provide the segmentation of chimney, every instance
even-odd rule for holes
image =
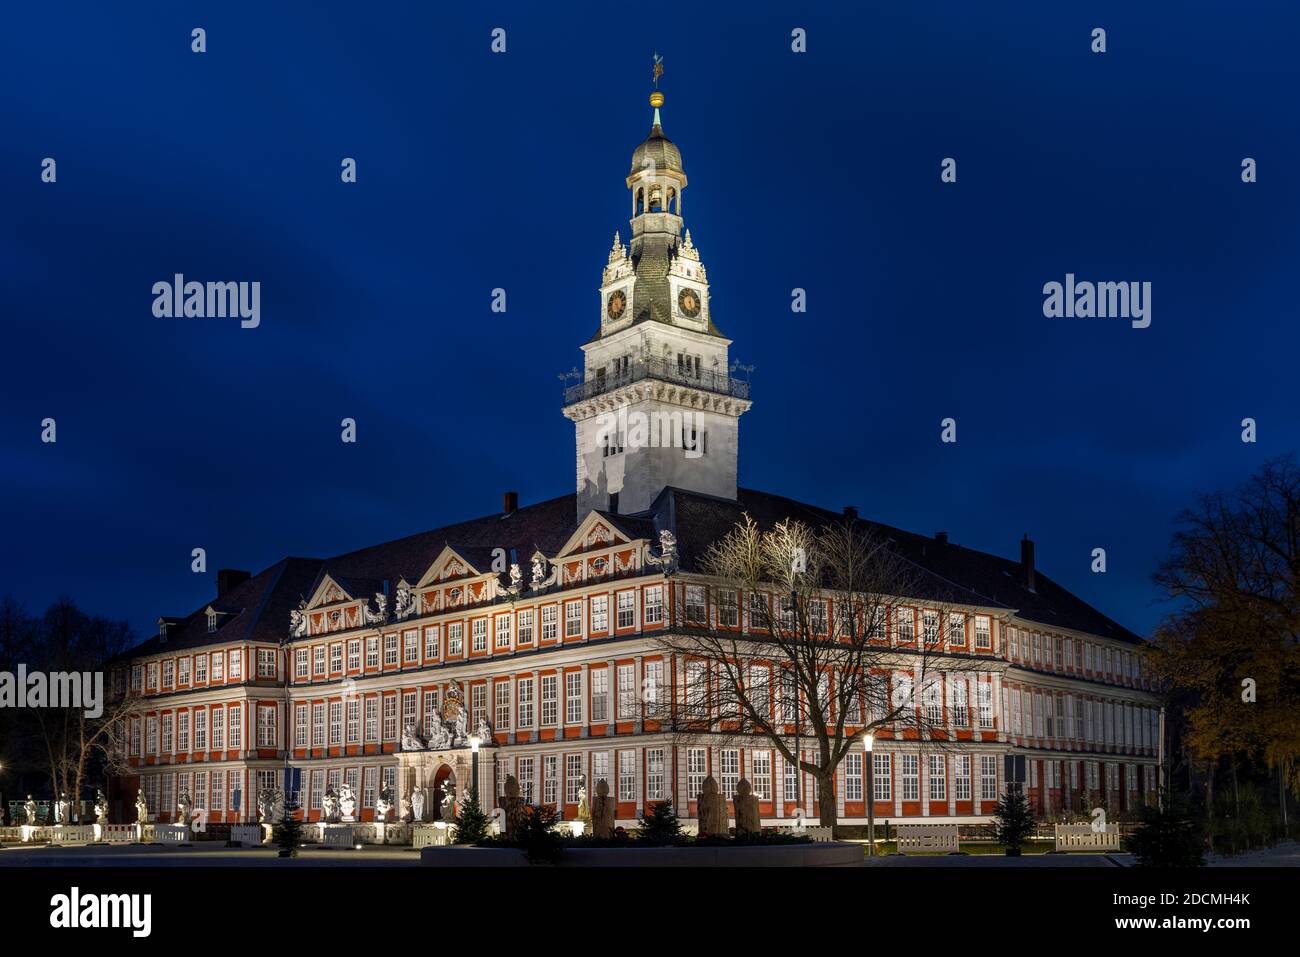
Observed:
[[[858,518],[858,507],[856,506],[850,505],[843,508],[843,517],[849,521],[856,521]]]
[[[506,491],[503,497],[503,515],[507,516],[515,512],[518,507],[518,493],[515,491]]]
[[[1035,549],[1034,542],[1028,538],[1026,533],[1021,542],[1021,567],[1024,578],[1024,584],[1031,592],[1035,590],[1035,564],[1034,553]]]
[[[937,543],[941,545],[948,545],[948,533],[945,531],[940,531],[935,533],[934,538]]]
[[[222,597],[234,588],[251,578],[251,572],[243,570],[227,569],[222,569],[217,572],[217,597]]]

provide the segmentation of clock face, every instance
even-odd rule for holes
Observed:
[[[694,290],[690,288],[682,288],[679,293],[678,298],[678,304],[681,312],[689,318],[696,318],[700,315],[701,303],[698,293]]]
[[[607,300],[607,315],[609,319],[616,320],[621,317],[625,310],[626,306],[626,294],[621,290],[617,290],[610,294]]]

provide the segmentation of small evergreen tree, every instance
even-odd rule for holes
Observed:
[[[1163,809],[1149,805],[1139,810],[1139,826],[1128,840],[1128,848],[1133,854],[1139,867],[1197,867],[1204,866],[1202,830],[1198,818],[1184,801],[1169,791],[1164,794]]]
[[[519,823],[514,833],[513,842],[524,851],[530,863],[536,863],[557,864],[564,849],[564,839],[557,826],[559,820],[554,805],[529,805],[522,810]]]
[[[672,844],[681,839],[681,826],[670,799],[652,803],[640,819],[638,826],[638,838],[648,844],[660,846]]]
[[[272,835],[275,842],[280,848],[280,857],[291,858],[296,857],[298,850],[303,844],[303,823],[295,815],[299,805],[294,801],[286,799],[282,820],[273,827]]]
[[[996,841],[1005,848],[1007,856],[1019,856],[1023,845],[1033,831],[1034,821],[1021,785],[1010,782],[1004,795],[997,803],[994,813],[996,824]]]
[[[459,814],[454,820],[455,827],[452,838],[454,844],[472,845],[484,841],[489,835],[490,819],[481,809],[476,792],[471,788],[468,798],[462,803]]]

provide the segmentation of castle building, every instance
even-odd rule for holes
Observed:
[[[373,821],[381,794],[389,793],[400,814],[411,815],[417,788],[429,795],[421,816],[427,821],[464,793],[474,769],[489,810],[513,775],[528,802],[555,805],[565,819],[577,815],[582,787],[604,779],[617,800],[618,823],[630,825],[652,802],[671,798],[682,817],[694,817],[703,779],[711,774],[729,799],[742,776],[750,781],[767,824],[817,817],[821,798],[807,776],[762,737],[685,740],[670,729],[664,715],[685,701],[688,663],[665,649],[664,632],[685,625],[744,630],[753,624],[748,614],[731,615],[699,561],[707,546],[749,514],[761,527],[793,517],[813,526],[849,521],[881,531],[928,579],[945,583],[943,597],[920,588],[885,623],[889,648],[915,650],[941,606],[947,624],[939,669],[949,688],[933,700],[917,700],[945,730],[942,748],[901,729],[879,728],[871,755],[856,747],[838,767],[833,798],[840,823],[865,823],[868,800],[877,821],[986,822],[1005,785],[1008,756],[1024,756],[1030,806],[1044,815],[1103,802],[1112,811],[1131,810],[1154,793],[1159,705],[1149,683],[1141,640],[1035,569],[1033,542],[1023,540],[1018,561],[997,557],[949,542],[946,535],[920,536],[737,485],[739,417],[751,407],[749,383],[732,376],[728,340],[715,322],[702,253],[685,227],[683,197],[688,183],[681,152],[662,130],[660,93],[653,96],[654,125],[632,154],[629,244],[617,234],[602,273],[597,332],[585,343],[583,379],[566,389],[562,413],[575,424],[575,492],[523,507],[506,492],[501,512],[325,559],[288,557],[257,574],[223,570],[205,607],[185,616],[159,618],[158,633],[130,652],[116,670],[136,703],[124,746],[128,767],[111,794],[116,820],[133,820],[130,808],[140,788],[160,821],[174,820],[181,793],[214,824],[257,820],[257,795],[280,785],[287,766],[301,771],[301,801],[307,819],[320,820],[324,797],[348,785],[357,797],[359,821]],[[964,667],[944,676],[942,657],[961,658]]]

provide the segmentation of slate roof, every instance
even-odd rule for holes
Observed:
[[[240,640],[279,643],[287,631],[290,611],[312,595],[326,572],[354,596],[370,598],[387,582],[390,596],[401,578],[414,585],[448,544],[478,568],[489,568],[492,548],[515,550],[515,561],[525,567],[535,550],[554,556],[578,527],[574,493],[519,508],[508,515],[496,513],[324,559],[288,557],[246,580],[170,627],[166,644],[155,636],[126,652],[130,657]],[[1034,592],[1026,588],[1019,562],[859,518],[858,522],[891,541],[918,568],[919,599],[1017,610],[1019,617],[1051,627],[1067,628],[1134,644],[1142,639],[1057,584],[1038,569]],[[843,520],[843,514],[777,495],[741,488],[735,501],[670,487],[663,490],[647,512],[629,516],[600,511],[600,515],[630,538],[657,541],[659,530],[670,529],[677,538],[681,568],[697,571],[705,550],[748,513],[763,529],[791,517],[815,528]],[[217,633],[208,634],[205,611],[209,604],[222,613]]]

